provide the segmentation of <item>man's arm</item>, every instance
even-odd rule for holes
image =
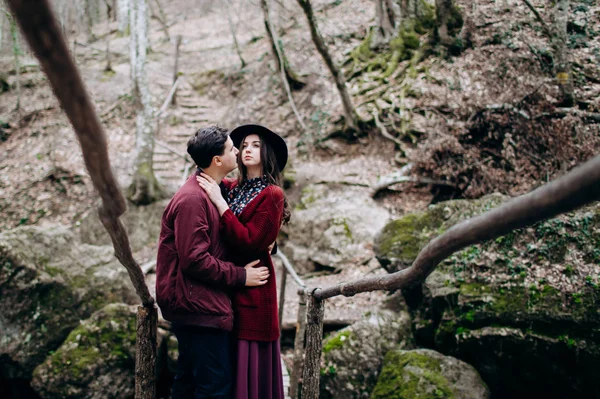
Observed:
[[[177,206],[174,224],[175,243],[179,260],[179,265],[183,273],[203,282],[224,287],[243,287],[246,282],[246,270],[242,267],[237,267],[232,263],[219,260],[209,252],[210,244],[210,228],[219,228],[218,224],[210,227],[208,220],[207,200],[199,196],[187,196]]]

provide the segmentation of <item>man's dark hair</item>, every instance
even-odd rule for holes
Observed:
[[[187,151],[190,155],[198,167],[203,168],[209,167],[214,156],[219,156],[224,154],[225,146],[228,136],[228,130],[217,126],[209,126],[204,128],[199,129],[192,138],[191,137],[187,144]]]

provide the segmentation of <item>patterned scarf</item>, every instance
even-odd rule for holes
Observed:
[[[262,190],[268,186],[268,184],[264,176],[247,180],[242,183],[229,192],[226,198],[230,208],[236,216],[239,216],[250,201],[256,197]]]

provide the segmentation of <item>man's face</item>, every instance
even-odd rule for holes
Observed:
[[[220,156],[216,156],[213,160],[216,164],[220,168],[225,172],[228,173],[237,168],[237,158],[238,150],[233,144],[232,140],[228,137],[225,144],[225,148],[224,153]]]

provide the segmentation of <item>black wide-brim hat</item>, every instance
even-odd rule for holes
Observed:
[[[276,133],[269,129],[261,125],[253,124],[244,124],[246,125],[241,125],[235,128],[229,133],[235,147],[239,149],[242,143],[243,138],[251,134],[256,134],[267,142],[269,143],[275,154],[275,155],[280,172],[285,168],[288,158],[288,150],[284,139]]]

